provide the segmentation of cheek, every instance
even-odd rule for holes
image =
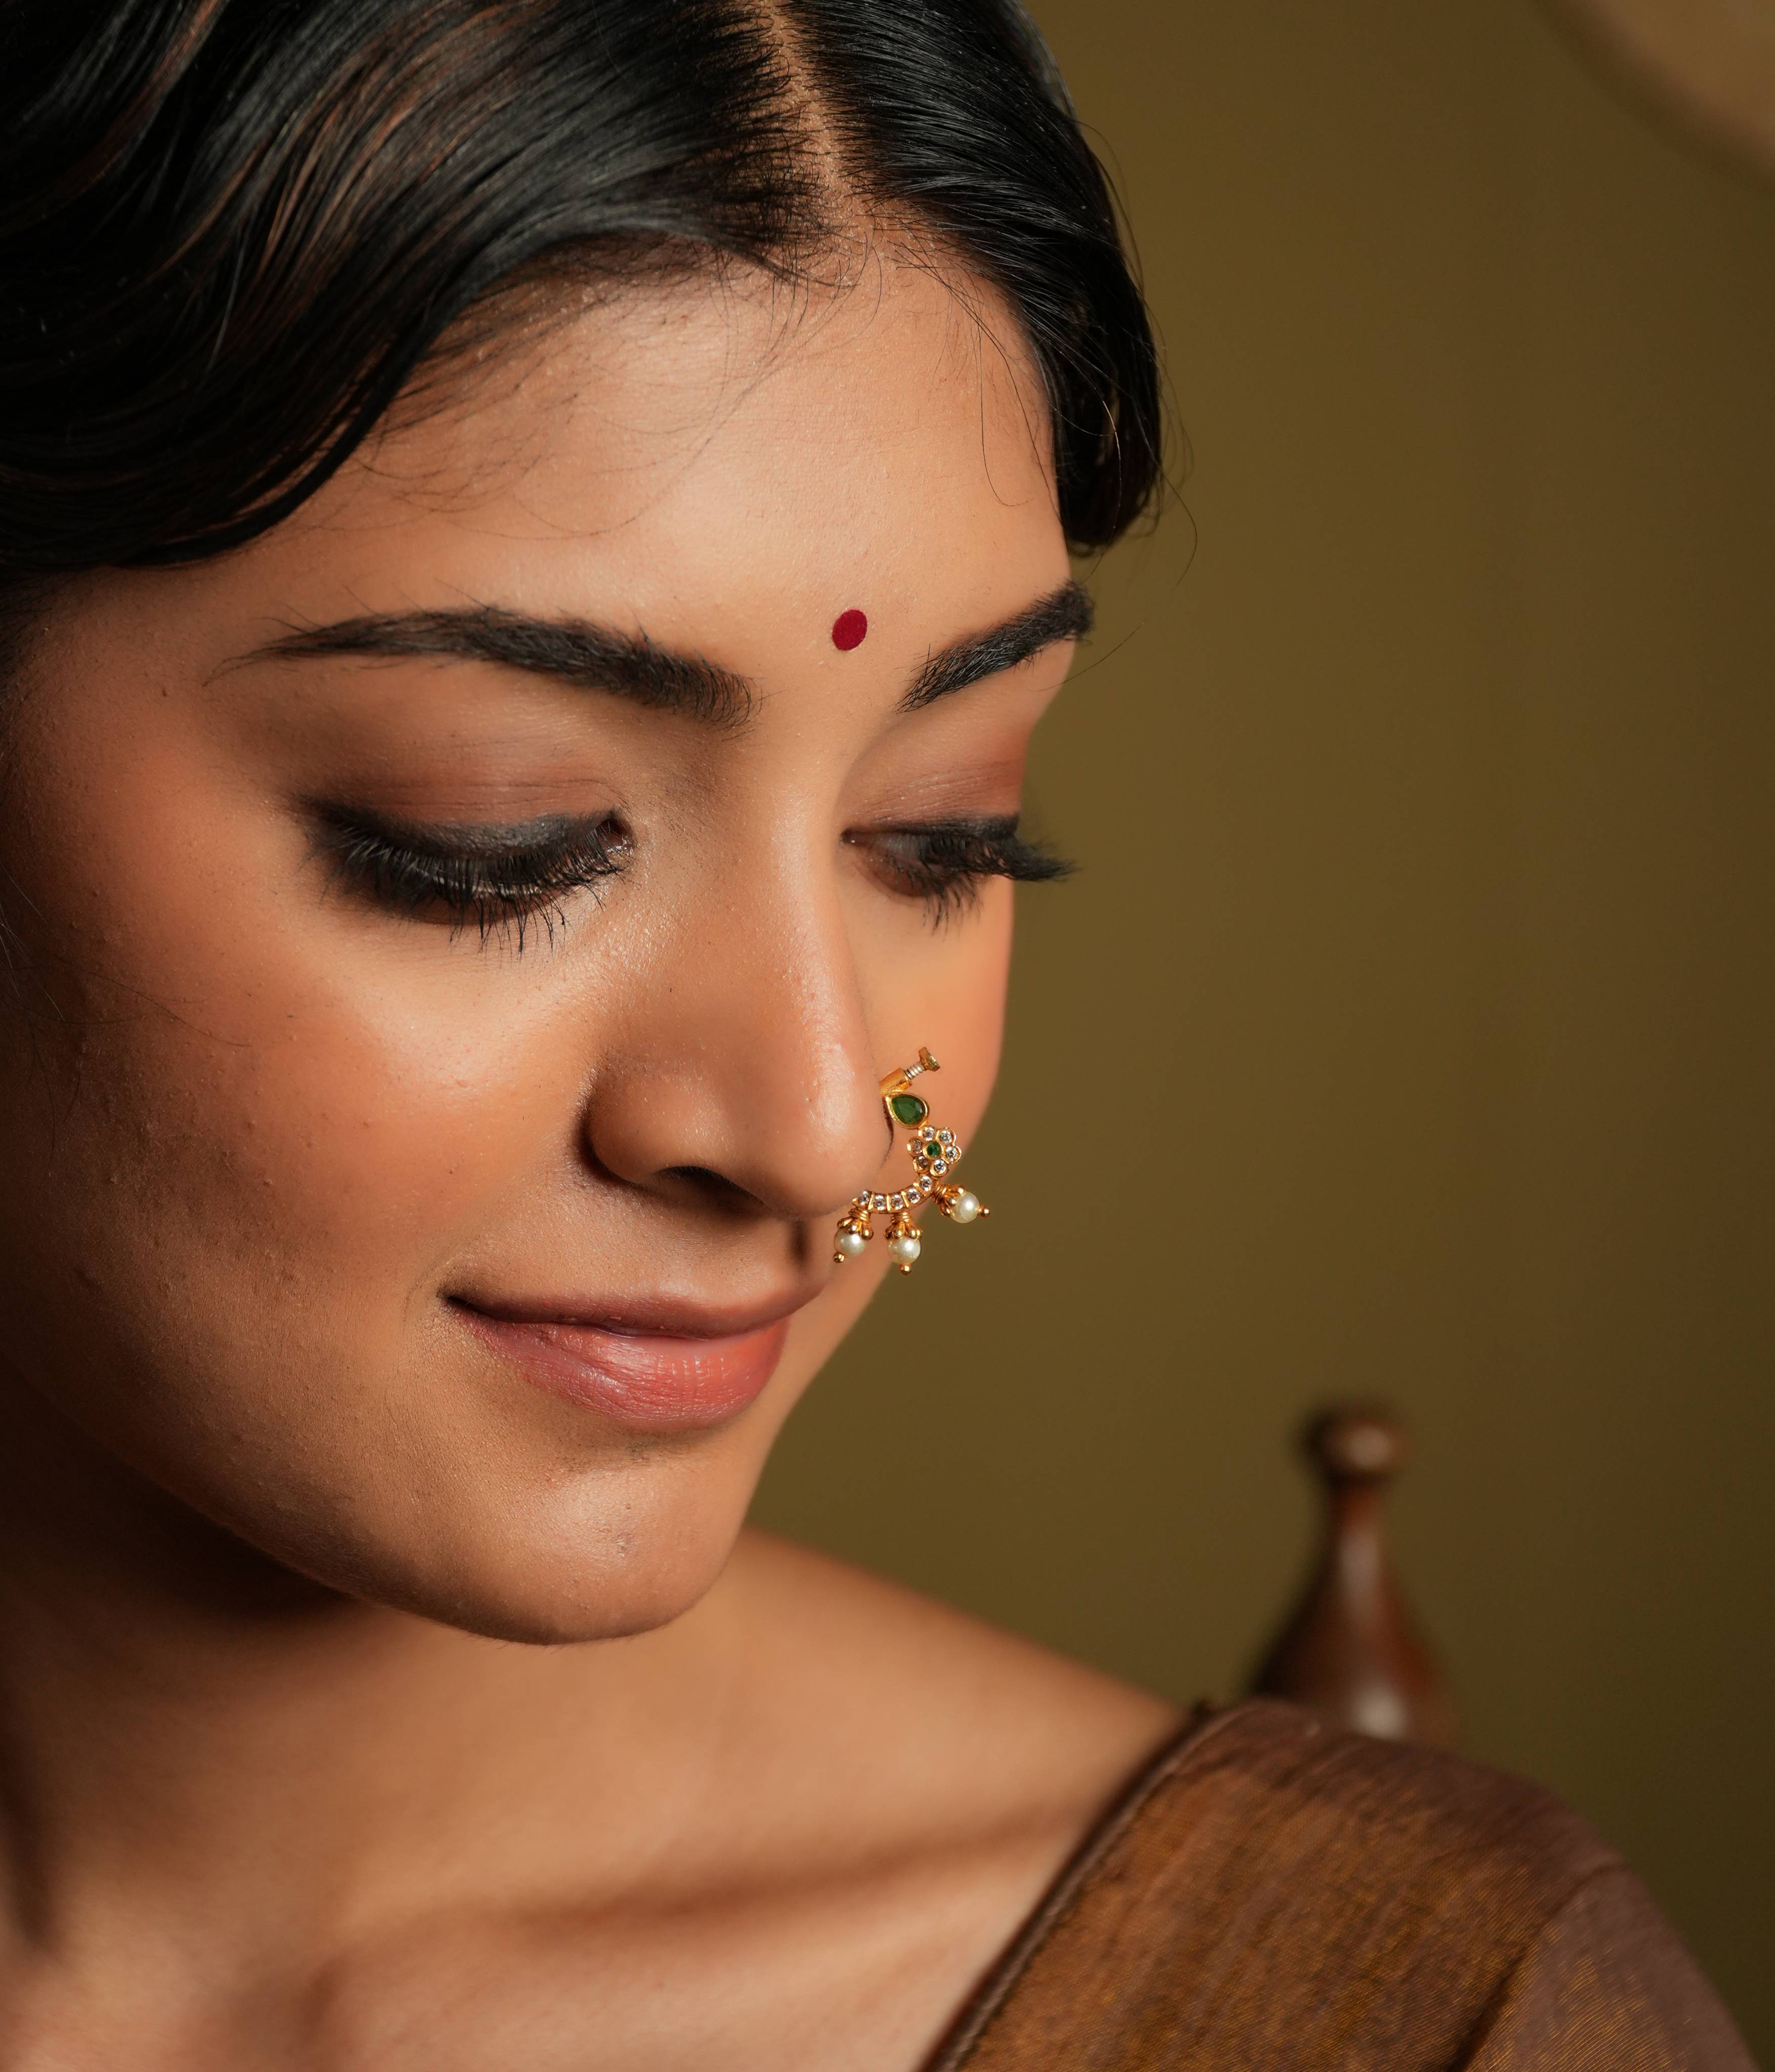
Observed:
[[[929,1046],[940,1062],[940,1075],[921,1080],[918,1089],[931,1104],[933,1119],[955,1128],[965,1142],[971,1141],[985,1111],[996,1080],[1003,1038],[1014,921],[1014,888],[1001,878],[983,882],[976,904],[959,922],[921,935],[915,955],[895,962],[898,976],[891,991],[877,1002],[872,1019],[893,1052],[881,1059],[883,1071],[914,1060],[921,1045]]]
[[[955,995],[955,1011],[959,1046],[957,1092],[966,1107],[968,1132],[977,1128],[996,1081],[1003,1039],[1013,929],[1014,892],[1011,884],[1000,879],[982,888],[983,912],[978,939],[967,963],[958,970]],[[946,1076],[950,1069],[948,1059],[943,1059]]]
[[[388,1352],[433,1261],[481,1202],[510,1187],[516,1148],[559,1135],[576,1067],[536,986],[499,957],[441,955],[442,936],[401,942],[346,925],[302,863],[300,847],[258,803],[194,781],[194,760],[150,739],[106,767],[104,729],[87,743],[71,736],[35,756],[8,832],[35,956],[49,996],[42,1011],[12,1023],[6,1050],[0,1219],[27,1302],[60,1285],[88,1333],[109,1313],[112,1328],[168,1374],[209,1368],[241,1392],[269,1383],[295,1344],[349,1339],[370,1362]]]

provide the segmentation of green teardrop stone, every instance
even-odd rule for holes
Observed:
[[[896,1120],[907,1128],[915,1128],[925,1120],[929,1112],[927,1104],[914,1094],[902,1092],[890,1096],[889,1105]]]

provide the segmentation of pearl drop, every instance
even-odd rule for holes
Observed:
[[[978,1198],[969,1190],[963,1190],[951,1198],[948,1206],[948,1212],[952,1220],[964,1223],[974,1220],[980,1215],[981,1205]]]
[[[861,1232],[853,1230],[844,1230],[838,1234],[836,1241],[836,1249],[846,1258],[854,1258],[866,1251],[867,1241]]]
[[[890,1255],[897,1264],[909,1266],[915,1263],[920,1256],[922,1248],[920,1238],[914,1235],[890,1240],[888,1248]]]

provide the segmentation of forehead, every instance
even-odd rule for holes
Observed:
[[[939,643],[1004,599],[1017,604],[1066,575],[1045,405],[1038,378],[1011,313],[989,290],[877,257],[843,286],[706,278],[621,294],[522,339],[368,446],[288,528],[278,549],[314,579],[383,580],[400,597],[451,589],[568,610],[619,606],[657,631],[712,607],[737,641],[791,610],[828,623],[838,608],[914,614]]]

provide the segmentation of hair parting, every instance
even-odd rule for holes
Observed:
[[[84,569],[191,561],[237,547],[294,512],[364,440],[445,342],[495,351],[527,286],[544,302],[583,286],[731,263],[807,279],[857,223],[894,224],[1000,294],[1021,327],[1047,392],[1063,524],[1079,548],[1104,545],[1150,502],[1160,476],[1161,413],[1155,347],[1104,176],[1079,130],[1049,56],[1015,0],[0,0],[8,49],[0,97],[0,627],[26,628],[39,585]]]

